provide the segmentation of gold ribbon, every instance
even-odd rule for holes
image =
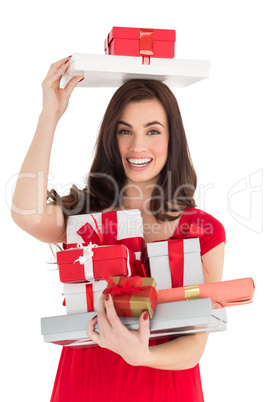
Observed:
[[[192,286],[185,286],[184,288],[185,294],[185,298],[186,300],[199,299],[200,297],[200,292],[199,287],[198,285],[194,285]]]

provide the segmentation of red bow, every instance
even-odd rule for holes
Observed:
[[[105,294],[109,293],[113,296],[125,294],[129,294],[131,295],[137,293],[142,287],[142,278],[139,276],[133,276],[135,277],[124,278],[119,280],[118,284],[117,285],[112,277],[103,278],[107,281],[108,285],[109,284],[110,288],[106,288],[103,293]]]

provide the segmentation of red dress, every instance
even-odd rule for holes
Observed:
[[[90,401],[99,402],[107,402],[111,401],[122,402],[200,402],[204,401],[198,363],[194,368],[183,370],[163,370],[139,366],[132,366],[127,363],[117,354],[99,346],[79,349],[64,347],[62,352],[51,398],[51,402],[86,402]],[[185,234],[190,225],[202,227],[204,234],[200,237],[201,256],[225,240],[225,232],[222,224],[210,215],[198,209],[189,207],[184,210],[175,233]],[[171,338],[151,341],[150,345],[166,342]]]

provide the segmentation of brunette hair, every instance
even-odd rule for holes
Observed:
[[[87,180],[85,189],[80,190],[73,184],[69,195],[61,197],[53,189],[47,194],[52,202],[62,205],[64,216],[94,212],[98,212],[108,208],[119,208],[123,188],[126,183],[126,179],[117,141],[117,126],[125,106],[131,102],[139,102],[145,100],[157,99],[165,109],[169,127],[169,140],[167,161],[160,174],[159,180],[153,190],[150,205],[150,211],[158,221],[175,220],[186,206],[196,206],[193,197],[196,187],[197,177],[192,164],[182,120],[177,100],[171,90],[162,82],[155,80],[133,79],[123,84],[114,94],[106,110],[100,129],[96,145],[96,150],[93,162]],[[170,212],[178,212],[177,216],[171,216]]]

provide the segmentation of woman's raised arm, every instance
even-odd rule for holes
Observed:
[[[13,219],[17,225],[30,234],[40,240],[46,242],[63,242],[65,239],[65,226],[64,217],[60,206],[47,204],[47,188],[50,157],[55,130],[59,120],[67,108],[70,96],[77,83],[83,79],[83,77],[74,77],[66,84],[65,88],[60,88],[60,81],[63,74],[68,68],[70,61],[70,56],[51,65],[47,75],[42,84],[43,92],[43,108],[39,118],[37,128],[33,139],[22,165],[17,181],[13,197],[11,213]]]

